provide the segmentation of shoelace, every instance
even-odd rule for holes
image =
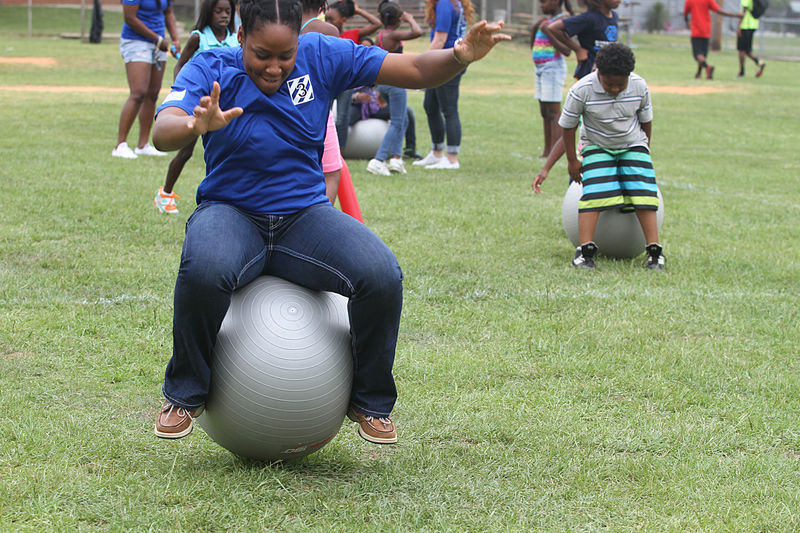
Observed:
[[[391,424],[391,420],[387,418],[382,417],[377,419],[384,424],[386,426],[390,426]],[[364,420],[369,421],[375,420],[373,416],[366,416]]]
[[[192,420],[196,419],[185,409],[180,407],[177,407],[177,409],[176,413],[179,418],[184,418],[187,416]],[[175,405],[170,404],[169,406],[169,410],[167,414],[168,417],[176,407]]]

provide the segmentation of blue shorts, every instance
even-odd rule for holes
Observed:
[[[537,64],[535,70],[535,90],[536,98],[541,102],[561,102],[563,97],[563,93],[567,71],[566,59],[562,56],[546,63]]]
[[[126,39],[120,38],[120,53],[125,63],[134,62],[141,62],[153,64],[167,62],[167,54],[165,51],[157,50],[155,43],[134,39]]]

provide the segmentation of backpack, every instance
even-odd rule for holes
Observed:
[[[765,13],[769,6],[768,0],[752,0],[752,6],[750,12],[753,17],[757,19],[761,17]]]

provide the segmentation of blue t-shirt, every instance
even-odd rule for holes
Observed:
[[[172,4],[172,0],[122,0],[122,5],[138,5],[139,8],[136,15],[145,25],[149,29],[164,38],[165,19],[164,16],[164,11]],[[149,38],[138,34],[126,23],[124,22],[121,33],[121,38],[139,40],[149,42],[154,42]]]
[[[327,202],[321,160],[330,104],[345,89],[374,84],[386,52],[378,47],[357,46],[351,41],[309,32],[299,36],[296,62],[293,71],[275,94],[268,96],[259,90],[244,69],[241,48],[217,48],[196,55],[181,69],[169,94],[159,108],[178,107],[190,115],[202,96],[210,94],[214,81],[218,81],[221,89],[219,106],[224,110],[241,106],[245,112],[225,127],[204,135],[206,174],[197,191],[196,202],[225,202],[255,214],[291,214],[313,205]]]
[[[467,23],[461,2],[456,0],[456,7],[451,0],[438,0],[436,4],[435,13],[435,22],[430,34],[430,39],[433,40],[435,32],[447,32],[448,35],[443,48],[452,48],[456,40],[465,36],[467,29]]]
[[[580,46],[588,51],[588,57],[586,61],[578,65],[574,74],[575,78],[579,79],[592,72],[597,51],[602,47],[611,42],[616,42],[618,37],[618,15],[612,10],[612,16],[608,17],[597,11],[590,10],[573,17],[563,19],[566,32],[571,36],[577,35]]]

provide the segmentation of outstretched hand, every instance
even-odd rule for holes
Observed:
[[[512,36],[498,32],[502,29],[504,22],[500,21],[492,23],[482,20],[471,27],[465,37],[458,42],[454,48],[454,53],[459,60],[465,63],[476,61],[486,56],[491,49],[500,41],[510,41]]]
[[[221,129],[229,123],[235,118],[241,115],[244,110],[240,107],[235,107],[225,111],[221,110],[219,106],[220,86],[215,80],[210,95],[201,98],[199,104],[193,109],[193,117],[189,120],[188,126],[195,135],[202,135],[210,131],[215,131]]]

